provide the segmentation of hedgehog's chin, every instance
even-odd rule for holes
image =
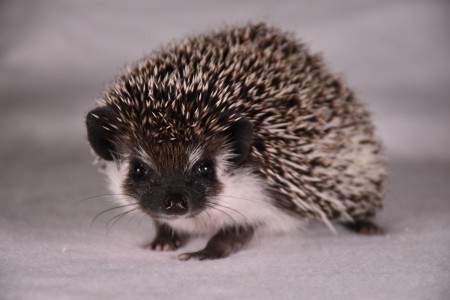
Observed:
[[[145,213],[151,217],[152,219],[162,221],[172,221],[182,219],[188,219],[193,218],[196,216],[201,213],[201,211],[193,212],[189,212],[185,214],[181,215],[174,215],[161,213],[157,213],[145,210],[144,209],[144,213]]]
[[[185,216],[175,215],[158,214],[146,212],[144,212],[148,215],[153,219],[157,221],[171,221],[179,219],[184,217]]]

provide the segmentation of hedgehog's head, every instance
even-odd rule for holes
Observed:
[[[117,123],[118,116],[110,106],[101,106],[88,113],[86,121],[89,141],[93,149],[100,158],[107,162],[107,174],[110,178],[113,191],[118,194],[125,195],[140,206],[143,211],[156,218],[171,219],[181,216],[188,217],[193,217],[215,204],[213,199],[220,195],[226,187],[227,176],[231,176],[234,171],[248,162],[252,142],[253,132],[252,124],[245,118],[236,119],[224,130],[207,139],[175,140],[156,141],[152,139],[132,138]]]

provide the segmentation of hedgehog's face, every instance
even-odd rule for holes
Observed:
[[[208,206],[208,200],[218,194],[221,189],[221,184],[218,179],[216,161],[212,154],[201,155],[199,148],[192,148],[184,153],[180,149],[189,149],[190,147],[168,144],[153,147],[143,155],[131,155],[127,160],[126,167],[126,174],[122,179],[122,186],[124,193],[131,196],[138,201],[142,210],[156,218],[173,218],[177,216],[194,216]]]
[[[138,145],[121,145],[109,130],[105,130],[104,125],[105,120],[114,120],[110,109],[101,107],[91,112],[87,116],[88,138],[94,151],[103,159],[111,162],[107,171],[112,183],[112,188],[115,193],[128,195],[140,206],[143,211],[156,218],[171,219],[181,216],[188,217],[194,217],[209,207],[214,206],[214,200],[221,192],[223,188],[224,174],[239,166],[247,160],[251,145],[253,132],[251,123],[243,118],[231,125],[227,132],[201,143],[183,143],[171,142],[154,144],[143,141]]]

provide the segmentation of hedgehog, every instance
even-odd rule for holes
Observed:
[[[156,235],[148,247],[154,250],[175,250],[185,245],[190,236],[205,235],[210,239],[200,251],[182,253],[177,257],[182,260],[224,258],[244,247],[260,232],[288,232],[313,219],[322,222],[332,230],[339,224],[357,233],[375,234],[383,231],[372,221],[375,214],[382,206],[385,166],[382,145],[376,136],[369,112],[339,76],[329,72],[320,55],[312,53],[290,33],[263,23],[232,26],[189,37],[156,50],[127,68],[110,86],[96,106],[86,117],[87,137],[93,151],[102,163],[112,191],[124,207],[131,207],[148,215],[156,225]]]

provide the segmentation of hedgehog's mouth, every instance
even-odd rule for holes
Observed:
[[[157,212],[147,207],[141,205],[141,211],[143,212],[152,218],[156,220],[174,220],[180,217],[183,217],[183,215],[173,215],[160,212]]]
[[[167,221],[171,221],[179,219],[190,219],[194,218],[199,215],[202,211],[203,210],[200,210],[190,211],[185,214],[181,215],[174,215],[161,213],[157,213],[144,209],[143,210],[144,212],[152,218],[156,220]]]
[[[152,218],[156,220],[174,220],[178,218],[183,217],[183,215],[173,215],[162,213],[152,211],[148,209],[142,208],[142,211],[146,214]]]

